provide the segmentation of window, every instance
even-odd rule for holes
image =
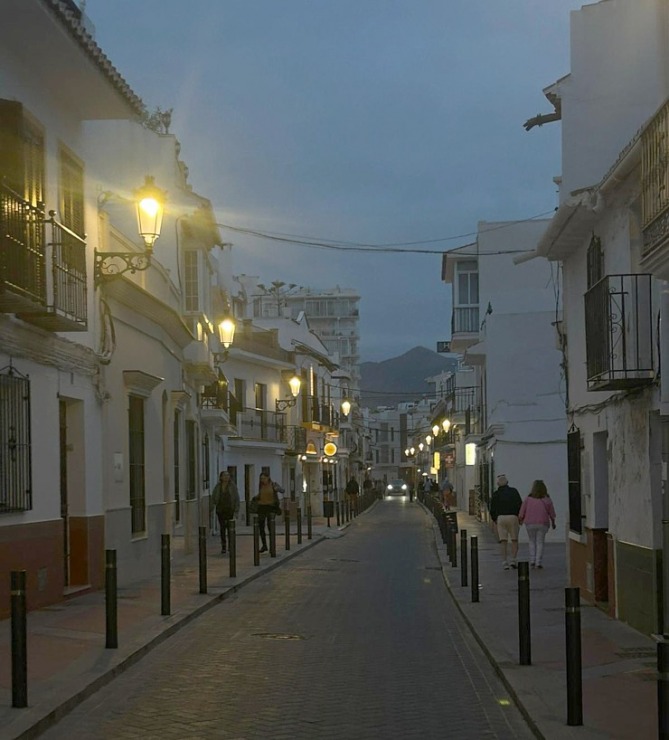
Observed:
[[[199,286],[198,252],[194,250],[186,250],[184,253],[184,307],[187,312],[196,312],[200,311]]]
[[[582,533],[581,470],[581,439],[580,430],[573,425],[567,436],[568,491],[569,495],[569,522],[570,530],[578,533]]]
[[[587,252],[587,288],[590,289],[604,277],[604,256],[601,239],[593,234]]]
[[[145,449],[144,398],[137,396],[129,395],[129,492],[131,512],[131,528],[132,534],[138,534],[146,531],[145,470]]]
[[[186,499],[191,500],[196,497],[197,474],[196,437],[196,427],[195,422],[187,419],[186,424],[187,465],[187,469],[186,473],[187,479]]]
[[[456,302],[458,306],[469,306],[478,305],[479,302],[478,267],[476,260],[468,260],[457,263],[457,298]]]
[[[84,237],[85,233],[84,219],[83,184],[84,180],[82,164],[65,150],[61,150],[60,159],[60,219],[64,225],[79,236]]]
[[[0,513],[26,511],[32,509],[31,448],[30,403],[30,382],[28,378],[21,375],[10,367],[8,371],[0,375]]]
[[[255,399],[255,409],[267,409],[266,397],[267,399],[267,385],[260,383],[255,383],[254,389]]]
[[[180,432],[181,414],[179,410],[175,410],[174,414],[173,433],[173,459],[174,490],[175,512],[175,521],[180,522]]]

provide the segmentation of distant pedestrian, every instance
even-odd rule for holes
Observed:
[[[525,525],[529,539],[529,545],[530,567],[543,568],[542,561],[545,538],[550,525],[552,529],[556,528],[556,515],[553,503],[548,494],[546,486],[543,480],[538,479],[533,482],[531,490],[528,496],[523,502],[519,512],[519,523]]]
[[[211,502],[212,507],[215,509],[220,528],[221,546],[221,553],[226,554],[226,535],[229,521],[235,517],[239,509],[239,497],[238,490],[228,471],[224,470],[219,473],[219,480],[212,493]]]
[[[359,485],[357,481],[353,475],[347,483],[345,488],[345,492],[350,505],[352,511],[355,512],[357,511],[357,498],[359,494]]]
[[[497,478],[498,487],[492,495],[490,505],[490,516],[495,523],[503,560],[503,567],[506,571],[510,567],[515,569],[517,564],[519,522],[518,515],[523,502],[517,489],[509,486],[506,475],[500,474]],[[508,545],[509,539],[511,543],[511,558],[507,560]]]
[[[430,493],[432,489],[432,480],[428,477],[426,477],[423,483],[423,493]]]
[[[362,486],[364,494],[368,494],[372,491],[374,486],[373,482],[370,478],[366,477],[363,482],[363,486]]]
[[[445,508],[449,509],[454,503],[453,496],[454,490],[453,486],[446,475],[439,486],[440,493],[441,491],[442,502]]]
[[[281,502],[279,498],[279,494],[283,494],[284,490],[279,484],[272,481],[269,474],[262,473],[259,478],[258,494],[253,498],[257,503],[257,508],[259,531],[262,544],[260,552],[267,552],[266,523],[271,513],[277,514],[281,514]]]

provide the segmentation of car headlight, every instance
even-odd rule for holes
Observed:
[[[407,485],[405,484],[402,485],[402,490],[407,490]]]
[[[392,490],[393,488],[394,487],[390,484],[387,486],[387,490]]]

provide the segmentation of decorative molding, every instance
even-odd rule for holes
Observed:
[[[192,395],[186,391],[182,390],[171,390],[170,393],[171,400],[173,408],[183,411],[186,407]]]
[[[123,370],[124,384],[128,390],[137,395],[148,398],[156,387],[165,379],[139,370]]]

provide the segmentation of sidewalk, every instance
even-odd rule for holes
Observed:
[[[159,574],[154,580],[135,583],[118,587],[118,649],[105,649],[105,591],[91,592],[30,613],[27,617],[28,708],[12,709],[11,658],[11,620],[0,621],[0,740],[36,737],[74,707],[138,660],[147,652],[196,617],[232,594],[245,584],[327,538],[342,535],[333,518],[329,529],[325,518],[312,519],[312,539],[308,541],[306,521],[302,529],[302,545],[297,544],[296,522],[292,522],[290,550],[285,550],[285,532],[283,522],[276,521],[276,558],[271,558],[269,553],[261,555],[260,566],[254,567],[252,527],[237,526],[236,578],[229,576],[229,556],[220,555],[220,538],[211,536],[207,540],[207,594],[199,594],[199,552],[184,553],[182,537],[172,537],[171,580],[171,615],[161,616],[161,587]]]
[[[543,570],[530,570],[531,648],[532,666],[519,666],[518,603],[518,575],[516,570],[503,571],[497,542],[488,525],[461,511],[457,512],[459,528],[467,530],[467,537],[478,536],[480,599],[479,603],[471,603],[471,571],[466,588],[461,585],[460,548],[458,536],[458,567],[452,567],[435,522],[435,537],[446,582],[459,609],[536,734],[548,740],[579,738],[657,738],[656,669],[656,646],[653,640],[620,622],[612,619],[599,609],[581,601],[581,614],[583,698],[583,726],[567,727],[565,615],[566,557],[564,544],[546,542]],[[520,544],[519,560],[528,560],[527,544]]]

